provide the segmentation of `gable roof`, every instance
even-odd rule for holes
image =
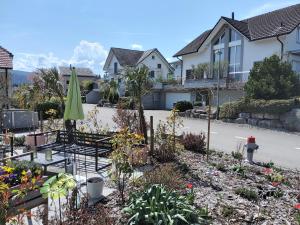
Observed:
[[[144,51],[133,50],[129,49],[115,48],[111,48],[111,50],[114,54],[116,57],[118,61],[121,66],[132,66],[136,65],[139,60],[144,53]]]
[[[11,69],[13,68],[13,54],[11,53],[6,49],[1,46],[0,47],[0,68],[4,68]]]
[[[294,30],[300,23],[300,4],[296,4],[291,6],[260,15],[239,21],[237,20],[225,17],[221,17],[217,24],[218,24],[221,19],[223,19],[237,30],[243,35],[251,41],[254,41],[268,38],[283,35],[288,34]],[[212,30],[204,32],[194,40],[179,51],[173,56],[175,57],[180,56],[192,53],[197,52],[209,35]]]
[[[171,70],[173,69],[168,62],[164,57],[158,50],[157,48],[150,49],[145,51],[133,50],[129,49],[117,48],[112,47],[109,54],[107,58],[104,67],[104,69],[105,71],[105,67],[109,65],[108,64],[112,57],[111,53],[113,53],[117,59],[120,65],[124,67],[127,66],[137,66],[138,64],[143,62],[151,53],[156,52],[161,58],[168,66]]]
[[[77,76],[83,76],[90,77],[94,77],[95,75],[92,71],[91,69],[87,68],[83,68],[75,67],[75,69]],[[63,76],[70,76],[71,74],[71,72],[70,67],[59,67],[60,74]]]

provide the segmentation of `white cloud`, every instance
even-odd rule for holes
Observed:
[[[247,18],[251,17],[265,13],[276,10],[282,8],[287,7],[291,5],[299,3],[296,1],[284,1],[282,2],[268,2],[258,6],[258,7],[255,8],[250,10],[243,18]]]
[[[143,46],[139,44],[132,44],[131,47],[132,49],[139,50],[143,50]]]
[[[19,70],[32,71],[38,68],[47,68],[55,66],[67,66],[70,64],[80,67],[87,67],[91,69],[96,73],[98,73],[101,71],[108,53],[108,52],[100,43],[94,42],[90,42],[83,40],[74,48],[72,57],[68,59],[61,59],[53,55],[53,53],[43,54],[19,53],[15,54],[14,61],[14,69]]]

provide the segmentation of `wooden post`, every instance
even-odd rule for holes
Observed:
[[[10,136],[10,144],[11,152],[11,156],[13,156],[14,146],[14,140],[13,136]]]
[[[40,113],[40,131],[43,132],[43,114],[41,110]]]
[[[153,121],[153,116],[150,116],[150,154],[151,156],[154,152],[154,136]]]
[[[209,105],[208,114],[208,124],[207,139],[207,161],[209,160],[210,142],[210,130],[211,114],[211,92],[212,91],[208,90]]]

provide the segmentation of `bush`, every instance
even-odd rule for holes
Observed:
[[[25,136],[23,135],[24,136],[14,137],[13,141],[14,139],[14,146],[24,146],[25,140]]]
[[[170,190],[180,190],[184,188],[185,187],[185,183],[182,177],[180,172],[176,167],[176,166],[170,163],[167,164],[161,165],[158,166],[158,167],[151,171],[147,172],[145,172],[145,184],[146,186],[150,186],[154,184],[159,184],[163,185],[169,189]]]
[[[289,98],[298,94],[299,94],[299,79],[296,74],[292,69],[291,63],[286,62],[282,62],[277,55],[273,55],[272,57],[266,58],[261,62],[255,63],[253,67],[250,72],[249,80],[245,86],[246,96],[255,99],[264,99],[268,100],[273,99],[282,99]]]
[[[82,85],[84,90],[88,92],[91,92],[89,91],[93,90],[94,84],[94,82],[90,80],[84,80],[83,82],[82,80]]]
[[[51,117],[53,116],[55,118],[52,119],[62,118],[62,113],[60,104],[56,102],[52,102],[48,101],[48,102],[41,103],[37,105],[36,110],[36,111],[41,112],[42,112],[42,115],[43,119],[47,119]],[[53,115],[53,114],[50,116],[47,112],[50,110],[54,110],[57,112]]]
[[[125,109],[131,109],[131,110],[135,109],[135,105],[133,99],[129,97],[120,97],[118,103],[120,108]]]
[[[287,112],[294,108],[300,108],[300,98],[296,98],[283,100],[259,100],[243,98],[243,99],[231,103],[227,103],[223,104],[220,108],[220,118],[227,118],[234,119],[238,117],[238,114],[242,112],[247,113],[260,113],[281,114]]]
[[[193,106],[191,102],[187,101],[180,101],[175,104],[175,109],[179,111],[180,112],[185,112],[186,110],[193,109]]]
[[[130,217],[128,224],[142,224],[146,225],[157,224],[165,225],[174,224],[180,225],[187,224],[193,224],[199,222],[199,217],[196,211],[189,201],[187,197],[180,195],[174,191],[169,191],[161,185],[154,185],[141,193],[133,194],[129,201],[129,205],[124,210]]]
[[[244,198],[250,201],[257,201],[258,199],[258,194],[254,191],[249,189],[243,188],[239,188],[235,190],[235,192],[238,196],[239,195]]]
[[[197,135],[189,133],[190,134],[186,134],[183,138],[182,144],[183,144],[186,150],[192,151],[200,153],[205,153],[206,145],[205,138],[206,138],[204,133],[202,133],[199,135]]]

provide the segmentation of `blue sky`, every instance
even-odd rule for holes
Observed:
[[[0,0],[0,45],[11,51],[14,55],[14,69],[30,71],[38,67],[45,67],[70,64],[89,67],[96,73],[102,73],[102,67],[110,47],[117,47],[137,49],[143,49],[158,48],[167,59],[173,61],[172,56],[179,50],[205,30],[213,27],[221,15],[230,17],[233,10],[237,19],[242,19],[280,8],[299,3],[299,1],[289,0],[265,0],[222,0],[208,1],[196,0],[107,0]]]

